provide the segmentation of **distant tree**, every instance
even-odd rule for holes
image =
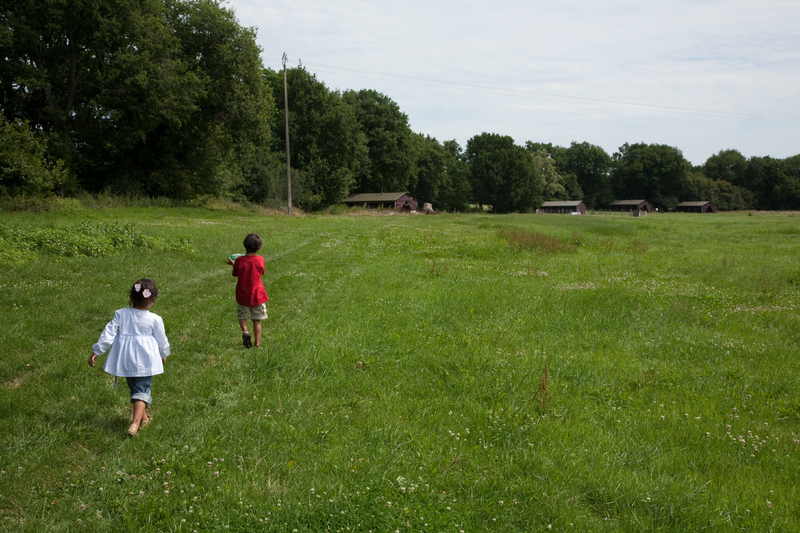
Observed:
[[[702,173],[708,178],[714,180],[723,180],[737,186],[746,187],[746,172],[748,163],[746,158],[742,154],[736,150],[723,150],[708,158],[702,168]]]
[[[713,180],[699,173],[692,172],[689,183],[681,196],[685,200],[693,199],[698,200],[711,200],[720,210],[727,211],[742,210],[751,208],[753,203],[753,195],[749,190],[736,186],[725,180]]]
[[[607,206],[616,199],[633,199],[631,198],[616,198],[612,187],[610,174],[612,159],[601,147],[585,142],[580,143],[572,142],[570,146],[564,150],[564,161],[559,167],[564,174],[574,174],[583,194],[583,200],[587,207],[594,209],[601,209]]]
[[[355,192],[404,192],[414,188],[416,179],[414,163],[415,156],[411,130],[408,124],[408,118],[391,98],[376,91],[364,89],[357,92],[350,90],[343,93],[342,97],[345,103],[353,108],[361,131],[365,138],[368,151],[368,159],[359,168],[356,174]]]
[[[748,160],[748,165],[745,173],[747,186],[754,192],[756,200],[755,208],[767,210],[795,210],[800,209],[800,177],[797,172],[797,164],[798,156],[784,160],[776,159],[768,157],[753,157]]]
[[[582,192],[573,174],[563,175],[558,172],[556,162],[549,154],[545,148],[540,148],[533,153],[535,163],[545,182],[544,193],[544,201],[582,200]]]
[[[612,183],[617,197],[627,199],[646,199],[655,207],[665,210],[671,210],[678,204],[681,193],[689,187],[691,166],[679,149],[665,145],[639,143],[631,145],[625,143],[613,157]]]
[[[361,131],[352,106],[345,104],[340,94],[329,89],[302,66],[287,70],[291,167],[304,172],[306,195],[296,198],[293,190],[293,200],[303,209],[314,210],[338,203],[348,196],[355,186],[355,174],[368,156],[365,137]],[[285,154],[285,137],[283,73],[267,69],[265,75],[278,108],[278,119],[273,122],[273,150]]]
[[[794,207],[791,209],[797,209],[800,204],[800,154],[783,159],[784,167],[784,171],[787,177],[787,180],[792,184],[791,188],[795,192],[794,197]]]
[[[420,202],[431,202],[436,210],[459,211],[464,211],[468,209],[470,192],[466,166],[460,159],[461,150],[456,141],[446,141],[444,145],[440,144],[435,138],[418,134],[414,135],[416,146],[414,151],[416,155],[415,167],[417,176],[416,185],[412,190],[412,195]]]
[[[545,183],[533,155],[530,151],[515,144],[511,137],[497,134],[483,133],[468,140],[465,152],[465,159],[469,167],[474,202],[483,205],[491,205],[493,211],[498,213],[517,212],[528,212],[541,205],[544,191]]]

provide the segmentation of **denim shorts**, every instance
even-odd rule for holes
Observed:
[[[151,384],[153,376],[145,376],[141,377],[125,377],[130,391],[130,400],[132,404],[135,401],[144,401],[147,407],[151,404],[152,400],[150,393]]]

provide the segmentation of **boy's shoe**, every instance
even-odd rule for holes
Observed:
[[[126,433],[127,436],[132,438],[138,435],[138,425],[134,423],[132,423],[129,427]]]
[[[242,338],[244,348],[249,348],[252,346],[251,341],[251,335],[248,333],[243,333]]]

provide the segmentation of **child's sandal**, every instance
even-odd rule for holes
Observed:
[[[139,427],[136,423],[132,423],[129,427],[126,433],[128,437],[134,437],[138,435],[138,431]]]

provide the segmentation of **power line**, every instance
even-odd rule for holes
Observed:
[[[790,117],[782,117],[694,108],[649,104],[593,98],[580,97],[516,89],[503,88],[484,85],[447,81],[356,69],[316,64],[304,64],[304,66],[313,68],[318,71],[369,79],[388,81],[439,88],[451,88],[486,94],[492,94],[551,101],[589,104],[595,106],[626,109],[655,110],[684,114],[727,118],[750,119],[764,121],[796,124],[800,123],[800,118]]]

